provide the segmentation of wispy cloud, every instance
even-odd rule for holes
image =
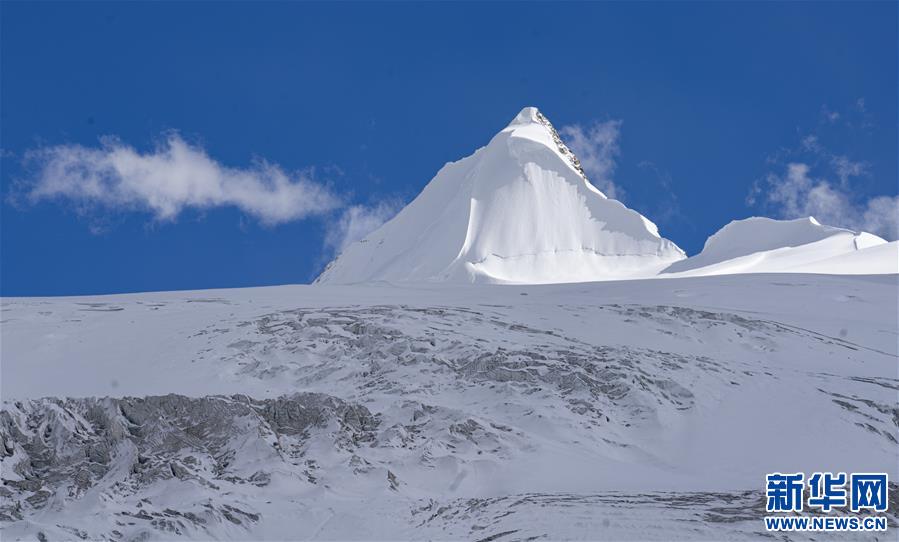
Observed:
[[[869,163],[862,161],[853,161],[844,155],[832,155],[830,158],[830,164],[838,178],[842,187],[848,188],[851,180],[855,177],[860,177],[868,175]]]
[[[851,192],[822,178],[812,177],[809,165],[804,163],[788,163],[784,172],[768,174],[763,183],[757,184],[749,200],[750,205],[760,203],[775,211],[780,218],[791,218],[814,216],[820,223],[875,233],[889,239],[899,238],[899,196],[879,196],[856,202]]]
[[[586,126],[577,124],[561,127],[560,134],[568,145],[578,158],[592,184],[598,188],[610,198],[617,199],[623,199],[624,191],[612,180],[616,167],[616,161],[620,153],[619,143],[622,120],[609,120],[601,122],[598,121]]]
[[[329,212],[341,206],[341,199],[332,192],[325,183],[313,179],[311,171],[288,172],[275,164],[260,160],[245,168],[228,167],[211,158],[200,146],[190,144],[176,133],[171,133],[151,152],[141,152],[115,138],[103,138],[97,148],[73,144],[43,147],[29,151],[24,158],[25,169],[31,173],[20,183],[21,193],[28,201],[53,200],[69,202],[82,212],[90,212],[102,208],[107,210],[148,212],[158,221],[174,221],[184,209],[206,210],[221,207],[235,207],[265,224],[273,225]]]
[[[825,123],[832,124],[836,122],[841,118],[841,114],[837,111],[831,110],[826,104],[821,107],[821,121]]]
[[[389,220],[404,206],[402,201],[391,199],[382,201],[370,206],[360,205],[353,205],[345,209],[336,220],[329,225],[325,238],[325,247],[334,254],[338,254],[351,244],[363,238]]]
[[[776,217],[789,219],[808,216],[813,216],[824,224],[871,232],[891,240],[899,238],[899,196],[881,195],[866,197],[862,195],[859,180],[870,176],[870,164],[862,160],[854,160],[846,155],[830,151],[816,134],[808,134],[801,138],[797,149],[782,149],[767,161],[773,169],[754,184],[747,199],[747,204],[761,209]],[[864,113],[865,101],[861,99],[853,105],[853,109]]]

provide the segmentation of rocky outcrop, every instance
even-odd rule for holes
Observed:
[[[373,441],[378,421],[367,408],[319,393],[299,393],[261,401],[240,395],[193,398],[177,395],[143,397],[67,399],[51,398],[8,403],[0,413],[0,453],[3,469],[3,485],[0,489],[0,520],[20,520],[25,513],[80,498],[95,488],[108,495],[137,494],[157,482],[174,479],[187,480],[215,491],[222,482],[263,486],[270,482],[271,468],[302,455],[304,443],[314,432],[326,432],[334,446],[350,451],[365,442]],[[253,521],[253,513],[235,516],[234,511],[223,507],[216,512],[230,522]],[[202,518],[180,515],[179,521],[202,523]]]

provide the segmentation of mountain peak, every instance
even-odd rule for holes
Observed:
[[[537,107],[529,106],[522,109],[505,129],[500,133],[509,132],[516,136],[528,138],[545,143],[549,148],[554,148],[588,185],[590,189],[603,197],[607,196],[590,184],[586,174],[577,157],[571,149],[566,145],[557,131],[547,117],[539,111]],[[539,135],[548,135],[551,143]]]
[[[522,109],[510,123],[507,127],[512,127],[530,124],[540,123],[539,118],[544,116],[540,112],[537,107],[527,106]]]
[[[414,200],[395,217],[361,241],[350,246],[329,265],[316,282],[349,283],[375,281],[487,282],[496,283],[547,283],[578,282],[651,276],[686,255],[672,242],[659,236],[655,224],[616,200],[610,200],[589,182],[574,153],[568,148],[547,118],[536,107],[526,107],[485,146],[468,157],[445,165]]]

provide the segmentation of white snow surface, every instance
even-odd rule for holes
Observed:
[[[65,298],[10,298],[2,300],[2,376],[0,522],[3,540],[74,539],[170,540],[174,539],[505,540],[549,539],[720,540],[764,539],[764,476],[770,472],[888,472],[891,481],[898,478],[897,277],[759,274],[551,285],[323,285]],[[328,406],[303,432],[284,430],[312,409],[261,404],[295,393],[309,394],[299,404]],[[136,415],[145,404],[173,403],[157,421]],[[807,540],[815,536],[796,533],[779,538]],[[874,540],[873,533],[838,538]],[[127,409],[104,398],[126,398]],[[894,510],[889,533],[897,528]]]
[[[701,254],[688,258],[673,242],[660,237],[657,226],[644,216],[607,197],[590,183],[576,158],[543,114],[533,107],[526,107],[492,140],[469,157],[445,165],[414,200],[388,222],[338,255],[315,281],[322,284],[348,284],[383,281],[395,283],[418,282],[536,284],[638,279],[656,276],[698,276],[741,273],[899,274],[899,245],[867,233],[821,225],[812,217],[793,220],[778,220],[756,217],[731,222],[708,239]]]
[[[686,255],[671,241],[661,238],[654,223],[616,200],[609,199],[588,181],[573,154],[563,143],[547,119],[534,107],[526,107],[484,147],[465,159],[445,165],[408,206],[383,226],[339,255],[318,278],[319,283],[357,283],[371,281],[416,281],[514,283],[546,283],[577,282],[651,276]]]
[[[699,276],[744,273],[783,273],[787,272],[835,274],[899,274],[899,243],[887,241],[873,234],[822,225],[812,217],[792,220],[776,220],[759,216],[731,222],[709,238],[700,254],[674,263],[662,271],[662,276]]]

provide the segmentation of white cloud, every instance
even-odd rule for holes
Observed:
[[[868,164],[865,162],[858,162],[850,160],[846,155],[832,155],[830,158],[831,165],[840,181],[842,187],[847,188],[852,177],[860,177],[868,174]]]
[[[823,121],[829,124],[833,124],[839,120],[841,116],[839,112],[831,110],[826,104],[821,107],[821,117]]]
[[[800,145],[801,150],[807,152],[815,154],[821,154],[825,152],[824,146],[820,143],[818,136],[813,134],[809,134],[802,138]]]
[[[560,133],[567,144],[578,158],[592,184],[605,193],[609,198],[622,199],[624,193],[613,181],[613,175],[616,168],[616,160],[621,152],[618,143],[622,121],[618,120],[610,120],[603,122],[595,122],[586,128],[578,124],[561,127]]]
[[[821,223],[860,231],[867,231],[891,240],[899,238],[899,196],[889,195],[868,196],[863,189],[866,183],[858,181],[871,176],[871,165],[865,161],[852,160],[849,156],[832,151],[823,140],[842,143],[859,133],[859,127],[869,126],[864,98],[859,98],[846,113],[840,113],[821,107],[826,123],[820,123],[816,132],[800,136],[798,145],[795,149],[783,148],[768,158],[767,162],[772,169],[767,175],[755,183],[747,199],[748,205],[759,207],[775,217],[788,219],[813,216]],[[846,119],[846,124],[834,122],[840,119]]]
[[[349,245],[363,238],[393,217],[404,205],[399,201],[390,200],[380,202],[374,206],[355,205],[348,207],[329,228],[326,233],[325,240],[325,246],[336,254],[340,253]]]
[[[825,179],[812,177],[809,164],[793,162],[787,165],[784,173],[769,173],[762,184],[757,184],[749,199],[750,204],[760,203],[773,210],[778,217],[791,219],[800,217],[813,216],[821,223],[874,233],[890,240],[899,239],[899,196],[878,196],[857,202],[851,190],[844,188],[845,182],[836,187]],[[837,165],[837,176],[841,175]]]
[[[312,179],[308,172],[289,173],[276,165],[261,160],[246,168],[227,167],[212,159],[202,148],[186,143],[177,133],[171,133],[153,152],[142,153],[114,138],[103,138],[99,147],[64,145],[45,147],[30,151],[25,156],[25,164],[34,174],[25,180],[26,196],[32,201],[47,199],[68,200],[84,211],[99,207],[116,210],[146,211],[161,221],[173,221],[185,209],[205,210],[225,206],[235,207],[267,224],[283,223],[330,211],[342,205],[340,199],[325,185]]]

